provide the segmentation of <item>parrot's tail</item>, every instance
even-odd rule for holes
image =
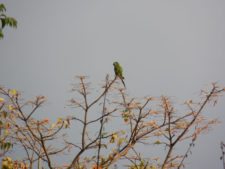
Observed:
[[[123,77],[122,76],[121,80],[125,88],[126,88],[126,87],[125,83],[123,79],[125,78]]]

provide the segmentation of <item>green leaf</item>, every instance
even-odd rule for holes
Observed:
[[[7,25],[11,27],[16,28],[17,26],[17,22],[14,18],[10,17],[6,17],[4,20],[6,26]]]
[[[6,10],[6,9],[4,5],[5,4],[0,4],[0,12],[5,12]]]
[[[0,38],[1,40],[4,36],[1,28],[0,30]]]
[[[5,27],[6,23],[5,22],[5,18],[1,18],[1,24],[2,22],[1,26],[2,24],[2,29]]]
[[[0,29],[0,38],[1,40],[4,36],[3,32],[3,28],[5,28],[5,26],[9,26],[10,27],[15,28],[17,27],[17,23],[16,19],[15,19],[12,17],[10,17],[6,16],[4,12],[6,12],[6,8],[5,8],[4,4],[0,4],[0,18],[1,22]]]
[[[13,145],[9,142],[5,143],[6,145],[6,149],[9,150]]]
[[[7,142],[3,143],[5,142],[1,143],[1,148],[2,150],[6,150],[6,151],[13,147],[13,145],[9,142]]]

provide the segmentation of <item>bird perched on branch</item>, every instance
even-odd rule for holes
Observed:
[[[124,81],[123,70],[121,66],[118,62],[114,62],[113,64],[114,68],[115,76],[120,78],[125,88],[126,88]]]

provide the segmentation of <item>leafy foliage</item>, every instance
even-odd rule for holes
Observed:
[[[3,30],[6,26],[13,27],[11,28],[15,28],[17,27],[17,23],[16,19],[15,19],[12,17],[10,17],[5,14],[6,10],[5,6],[3,5],[5,4],[0,4],[0,18],[1,22],[0,33],[0,39],[2,39],[4,37]]]

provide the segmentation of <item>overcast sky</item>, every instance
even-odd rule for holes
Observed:
[[[1,0],[6,6],[8,15],[13,16],[19,21],[17,30],[5,29],[5,38],[0,41],[0,84],[10,88],[15,88],[23,92],[24,97],[28,98],[42,94],[48,97],[47,110],[58,114],[62,113],[69,97],[69,91],[76,75],[88,75],[93,83],[101,83],[107,74],[114,75],[112,61],[119,61],[124,68],[127,91],[130,95],[139,97],[149,95],[157,96],[166,95],[172,97],[179,105],[186,99],[198,97],[200,89],[207,87],[212,82],[217,82],[225,87],[225,0],[219,0],[69,0],[65,1],[55,0],[41,0],[37,1],[25,0]],[[220,141],[225,141],[225,134],[224,130],[225,124],[225,97],[222,97],[213,112],[204,112],[211,117],[218,117],[223,122],[208,134],[201,137],[188,161],[188,168],[195,169],[202,169],[223,168],[219,157],[221,153],[219,146]]]

